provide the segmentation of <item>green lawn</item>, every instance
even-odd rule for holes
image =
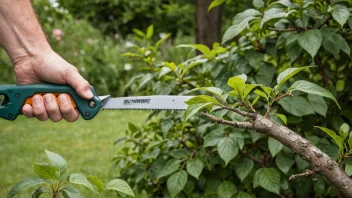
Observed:
[[[0,119],[0,197],[6,197],[7,193],[12,187],[15,184],[23,178],[35,176],[33,169],[33,163],[38,162],[48,162],[44,150],[46,149],[58,153],[66,159],[68,163],[68,173],[73,173],[78,172],[87,175],[91,174],[101,178],[105,183],[112,178],[113,174],[109,173],[111,166],[111,159],[119,147],[113,144],[114,140],[123,136],[129,122],[143,124],[148,114],[148,111],[101,111],[94,120],[86,121],[81,119],[73,123],[69,123],[62,121],[58,123],[54,123],[50,121],[44,122],[40,122],[34,119],[27,119],[21,116],[15,121],[8,121]],[[15,197],[30,197],[33,190],[29,190]],[[87,195],[89,191],[79,188],[86,197],[92,197]],[[100,197],[111,197],[105,194]]]

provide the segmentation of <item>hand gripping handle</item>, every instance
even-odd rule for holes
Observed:
[[[20,113],[23,105],[26,104],[32,104],[32,98],[35,94],[39,94],[43,95],[49,93],[51,93],[57,96],[62,93],[68,94],[71,98],[71,102],[75,108],[77,108],[84,120],[89,120],[95,117],[99,111],[102,106],[102,103],[98,97],[93,87],[91,87],[94,97],[89,100],[84,99],[79,96],[73,88],[67,85],[47,84],[30,84],[28,85],[0,85],[0,95],[4,95],[4,100],[0,106],[0,117],[9,120],[15,120]]]

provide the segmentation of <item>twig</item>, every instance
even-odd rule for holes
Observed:
[[[297,29],[295,28],[290,28],[282,29],[270,28],[268,29],[273,31],[280,32],[287,32],[294,31]]]
[[[315,175],[315,171],[309,170],[307,169],[305,173],[298,174],[292,175],[289,179],[289,181],[304,177],[311,176],[312,176],[313,180],[316,180]]]
[[[238,114],[242,116],[251,118],[255,118],[255,114],[253,113],[243,111],[238,109],[239,108],[234,108],[223,105],[222,106],[223,108],[229,110]]]
[[[315,58],[315,61],[318,66],[318,68],[320,72],[323,79],[324,86],[327,87],[328,87],[329,81],[329,79],[325,72],[324,68],[322,64],[320,56],[317,54]]]
[[[263,161],[264,160],[260,160],[251,155],[244,151],[240,149],[240,152],[255,162],[263,166],[264,168],[265,166],[265,165]]]
[[[269,118],[270,111],[273,104],[275,102],[285,97],[289,96],[293,96],[292,93],[289,92],[284,94],[279,95],[274,99],[270,102],[269,101],[268,107],[266,112],[265,117]]]
[[[254,127],[252,123],[247,121],[247,122],[230,121],[210,115],[205,113],[201,113],[200,115],[204,116],[210,119],[214,122],[228,125],[232,126],[236,128],[251,129],[255,128]]]

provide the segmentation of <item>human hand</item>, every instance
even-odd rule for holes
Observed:
[[[78,72],[78,70],[53,51],[51,50],[44,51],[39,54],[21,58],[14,62],[15,68],[15,73],[17,84],[31,84],[47,82],[48,83],[63,84],[67,84],[73,87],[80,96],[86,99],[91,99],[93,95],[90,89],[90,85]],[[75,109],[73,107],[69,99],[67,94],[60,94],[58,98],[59,100],[59,106],[57,103],[54,94],[45,94],[44,96],[36,95],[32,97],[33,101],[32,106],[27,104],[22,107],[22,112],[24,116],[30,118],[35,117],[39,120],[44,121],[50,119],[55,122],[59,121],[63,118],[67,121],[72,122],[77,120],[79,116],[79,112]]]

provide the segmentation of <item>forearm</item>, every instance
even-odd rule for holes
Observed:
[[[6,51],[10,57],[14,65],[20,61],[24,58],[34,56],[42,51],[51,50],[51,49],[39,24],[36,17],[29,0],[0,0],[0,44]]]

